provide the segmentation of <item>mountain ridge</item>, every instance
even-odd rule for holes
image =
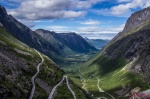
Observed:
[[[71,50],[75,52],[82,53],[87,53],[93,50],[93,51],[97,51],[97,49],[93,46],[89,44],[79,35],[75,33],[55,33],[55,32],[42,29],[38,29],[34,31],[36,32],[36,33],[40,35],[47,40],[47,39],[52,40],[53,40],[58,43],[65,46]],[[45,35],[46,33],[50,35],[44,36],[44,33]],[[49,37],[51,38],[48,38]]]

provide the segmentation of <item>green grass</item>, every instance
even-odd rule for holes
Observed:
[[[126,64],[128,64],[128,61],[121,57],[119,57],[115,59],[110,59],[106,57],[100,57],[96,59],[93,59],[93,62],[88,62],[84,64],[81,66],[76,67],[74,71],[73,72],[68,74],[68,75],[72,81],[73,80],[81,89],[83,85],[82,86],[83,81],[80,81],[80,76],[84,77],[85,81],[85,89],[89,91],[90,95],[93,94],[94,96],[94,98],[102,96],[104,96],[108,98],[110,98],[110,96],[105,93],[100,93],[97,87],[97,84],[98,80],[94,77],[96,77],[99,78],[100,80],[99,84],[100,88],[101,88],[115,97],[117,97],[117,94],[116,96],[115,91],[120,90],[125,86],[129,86],[130,88],[131,89],[136,87],[140,87],[142,89],[140,90],[145,90],[149,88],[148,84],[143,81],[141,75],[134,74],[129,72],[128,71],[123,69]],[[96,76],[92,76],[89,80],[90,75],[94,75]],[[80,68],[80,73],[79,71]],[[122,98],[124,98],[123,96]]]

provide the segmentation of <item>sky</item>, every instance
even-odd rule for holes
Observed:
[[[128,18],[133,13],[137,11],[147,7],[150,6],[150,0],[0,0],[0,5],[4,6],[7,10],[8,14],[10,14],[16,18],[18,20],[29,27],[33,30],[39,29],[44,29],[57,32],[58,33],[65,33],[74,32],[84,37],[88,37],[90,39],[112,39],[118,33],[122,31]]]

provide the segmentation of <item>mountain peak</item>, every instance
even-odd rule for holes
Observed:
[[[7,15],[7,11],[6,10],[3,6],[0,5],[0,13],[4,15]],[[1,16],[1,15],[0,14],[0,16]]]
[[[127,21],[124,29],[123,32],[127,32],[131,30],[131,29],[136,27],[147,21],[150,21],[150,7],[148,7],[144,9],[136,12],[131,15]]]

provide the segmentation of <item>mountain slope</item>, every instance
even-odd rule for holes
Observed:
[[[150,7],[146,8],[141,11],[138,11],[132,14],[131,17],[129,17],[122,32],[119,33],[113,40],[117,41],[118,40],[125,36],[129,35],[138,31],[142,29],[144,29],[149,28],[150,24]]]
[[[104,48],[103,49],[101,53],[95,57],[84,64],[83,64],[78,67],[74,68],[74,72],[71,74],[69,74],[72,80],[74,80],[77,84],[91,93],[96,97],[104,96],[105,97],[110,98],[112,94],[115,98],[120,99],[124,98],[127,99],[129,98],[129,94],[132,89],[136,87],[140,87],[142,91],[150,88],[150,35],[150,21],[149,16],[150,8],[146,8],[131,15],[127,22],[124,30],[120,33]],[[107,93],[105,93],[100,92],[98,88],[97,87],[97,83],[100,87],[100,88],[107,92]],[[80,81],[80,80],[81,75],[84,79],[84,82]],[[99,84],[97,82],[97,78],[100,79]],[[86,83],[85,84],[84,88],[81,84],[82,83]],[[136,19],[140,19],[140,21],[136,21]]]
[[[78,53],[87,53],[93,51],[97,51],[97,49],[93,46],[87,43],[81,36],[76,34],[77,33],[58,33],[60,34],[53,32],[52,32],[45,30],[41,29],[37,29],[35,32],[44,38],[46,38],[44,39],[51,43],[55,46],[58,46],[58,44],[61,48],[62,49],[66,51],[70,50],[71,51]]]
[[[47,55],[55,61],[58,61],[56,57],[53,56],[58,56],[56,55],[61,54],[56,50],[58,49],[55,49],[45,40],[40,36],[35,33],[30,29],[18,21],[10,15],[8,15],[4,7],[0,6],[0,21],[1,23],[8,33],[9,33],[22,42],[33,48],[34,48],[43,53]]]
[[[36,67],[41,61],[41,59],[39,55],[35,49],[33,49],[19,41],[12,36],[8,33],[6,31],[3,27],[0,26],[0,98],[3,99],[26,99],[29,97],[30,93],[32,87],[31,78],[36,72]],[[44,61],[41,65],[39,69],[39,72],[35,78],[35,91],[33,97],[33,99],[46,99],[50,93],[52,89],[62,78],[64,74],[64,72],[57,67],[56,66],[54,62],[50,60],[46,55],[45,57],[42,53],[41,57],[43,57]],[[69,90],[68,90],[65,82],[64,81],[52,97],[58,97],[62,99],[71,98],[73,97]],[[82,91],[75,85],[70,81],[69,80],[69,84],[74,92],[75,92],[77,99],[79,99],[82,97],[85,99],[85,97]]]

